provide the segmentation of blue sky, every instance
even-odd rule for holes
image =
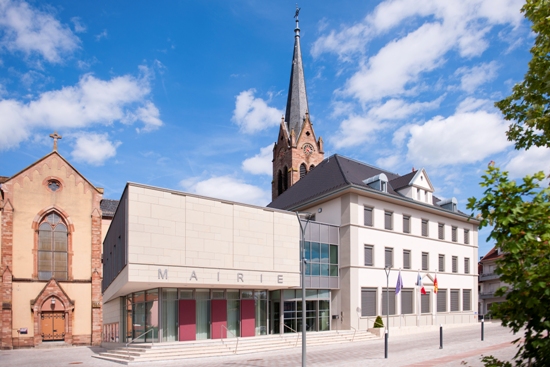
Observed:
[[[0,0],[0,175],[10,176],[51,151],[50,133],[56,130],[63,136],[58,151],[94,184],[105,189],[106,198],[118,199],[127,180],[260,205],[270,202],[272,147],[285,106],[292,55],[295,1],[50,1],[23,1]],[[512,86],[523,78],[530,57],[528,52],[534,38],[520,11],[522,1],[511,0],[417,1],[312,1],[300,1],[301,42],[311,118],[317,135],[324,137],[326,157],[336,152],[404,175],[413,168],[425,167],[440,198],[456,197],[463,211],[468,197],[482,194],[477,182],[490,159],[517,177],[546,168],[542,162],[550,161],[548,150],[515,151],[504,135],[508,125],[492,104],[510,93]],[[490,250],[485,231],[480,233],[480,255]]]

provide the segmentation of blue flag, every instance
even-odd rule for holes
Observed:
[[[397,295],[400,292],[403,287],[403,283],[401,275],[401,271],[399,270],[395,292]]]

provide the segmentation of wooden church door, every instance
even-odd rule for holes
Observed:
[[[65,332],[65,312],[41,312],[41,319],[42,333],[43,341],[64,340]]]

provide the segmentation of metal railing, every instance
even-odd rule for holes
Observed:
[[[236,339],[237,340],[234,352],[232,353],[236,354],[237,352],[238,347],[239,339],[233,332],[229,331],[227,327],[226,326],[222,324],[220,330],[220,334],[223,335],[223,329],[224,327],[226,331],[233,335]],[[221,339],[222,344],[224,344],[225,345],[223,336]],[[228,339],[226,333],[226,337],[225,339]],[[228,347],[229,349],[229,346]]]
[[[299,338],[299,335],[297,331],[291,328],[285,324],[282,325],[287,328],[293,332],[296,333],[297,337],[295,345],[295,347],[297,346]],[[279,335],[281,335],[281,337],[284,337],[284,327],[283,329],[283,333]]]
[[[129,356],[129,345],[135,341],[136,340],[147,334],[152,331],[154,331],[154,328],[152,328],[147,331],[143,333],[137,337],[133,339],[126,343],[126,347],[128,356]],[[151,340],[151,346],[153,346],[154,345],[153,338]]]
[[[357,329],[351,326],[349,327],[351,328],[355,331],[354,332],[351,342],[355,341],[354,340],[355,334],[356,336]]]

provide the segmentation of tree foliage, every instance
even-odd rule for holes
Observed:
[[[482,179],[481,186],[486,188],[482,199],[470,198],[467,208],[481,212],[480,228],[487,226],[494,226],[488,239],[493,239],[496,245],[505,255],[497,261],[496,273],[500,275],[500,280],[509,285],[499,288],[494,296],[506,296],[506,301],[492,306],[491,311],[494,316],[501,319],[504,326],[508,326],[516,333],[524,330],[523,339],[516,339],[519,349],[515,357],[517,366],[550,366],[550,204],[550,187],[542,188],[540,184],[545,178],[544,172],[540,172],[532,176],[526,176],[521,183],[509,179],[508,174],[490,165]]]
[[[536,36],[535,43],[531,50],[532,58],[528,65],[528,70],[522,82],[514,85],[512,95],[494,104],[504,113],[505,120],[513,121],[507,132],[508,140],[515,142],[516,149],[524,148],[528,149],[533,146],[541,146],[550,147],[550,0],[527,0],[521,10],[533,24],[532,29]]]

